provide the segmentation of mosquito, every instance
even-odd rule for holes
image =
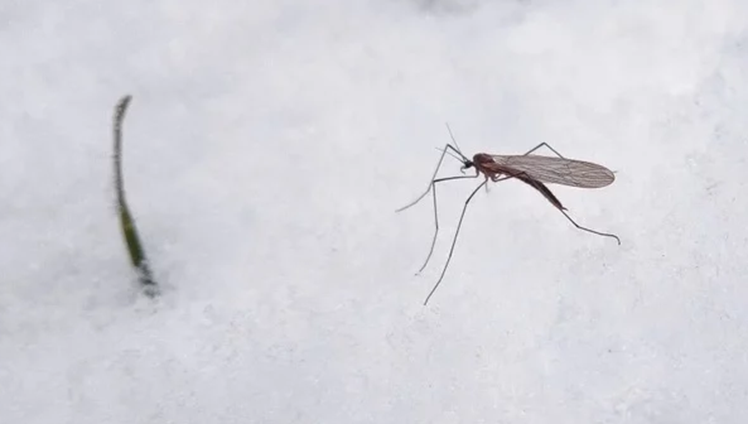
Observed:
[[[413,206],[422,200],[430,191],[433,195],[434,219],[435,229],[429,252],[423,265],[415,275],[419,275],[431,260],[439,230],[439,222],[436,189],[438,183],[457,180],[477,178],[483,174],[484,179],[465,200],[446,261],[439,278],[424,301],[426,305],[443,280],[451,260],[466,211],[471,200],[482,187],[487,187],[489,180],[494,183],[514,178],[527,184],[539,192],[578,229],[596,235],[613,238],[620,246],[621,240],[616,234],[602,232],[579,225],[571,218],[562,204],[545,184],[557,184],[581,188],[600,188],[610,185],[615,179],[614,173],[605,167],[594,163],[565,158],[547,143],[543,142],[521,155],[495,155],[484,153],[476,153],[472,159],[467,158],[460,150],[448,124],[447,127],[453,144],[448,143],[441,149],[442,153],[430,182],[425,192],[412,202],[396,211],[400,212]],[[460,170],[463,175],[437,178],[438,172],[447,153],[463,164]],[[545,146],[557,156],[530,155]],[[475,169],[475,175],[464,175],[466,170],[471,168]]]

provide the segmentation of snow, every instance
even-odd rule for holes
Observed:
[[[488,0],[158,1],[104,2],[62,0],[7,2],[0,7],[0,95],[0,276],[0,423],[450,423],[454,422],[603,423],[742,423],[748,414],[748,228],[745,224],[748,142],[748,3],[742,1]],[[566,156],[600,163],[617,172],[615,184],[597,191],[550,186],[579,224],[620,235],[623,244],[578,231],[539,194],[520,182],[502,182],[478,193],[471,204],[446,278],[427,306],[421,304],[441,271],[464,199],[479,180],[445,183],[439,190],[441,230],[432,262],[417,276],[434,231],[430,198],[401,213],[393,212],[423,192],[448,136],[448,122],[464,152],[521,153],[545,140]],[[126,93],[134,95],[124,126],[124,173],[129,202],[163,296],[153,301],[140,295],[117,224],[111,163],[111,125],[115,102]],[[442,175],[458,174],[459,163],[447,157]]]

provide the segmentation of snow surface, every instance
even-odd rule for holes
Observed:
[[[5,1],[0,4],[0,270],[0,423],[744,423],[748,417],[748,172],[748,2],[741,0],[524,0],[255,0]],[[415,277],[427,252],[433,229],[430,199],[402,213],[393,212],[423,192],[448,135],[447,121],[465,152],[520,153],[545,140],[568,157],[598,162],[616,171],[616,183],[598,191],[551,186],[580,224],[620,235],[623,244],[575,230],[543,197],[520,182],[503,182],[478,193],[471,205],[446,279],[427,306],[421,303],[440,273],[462,203],[478,180],[449,183],[440,188],[441,233],[431,265]],[[140,296],[117,225],[111,164],[111,123],[115,102],[126,93],[134,95],[123,130],[126,192],[164,296],[154,302]],[[448,158],[442,174],[458,174],[459,163]]]

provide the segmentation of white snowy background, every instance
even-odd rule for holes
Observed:
[[[748,61],[748,3],[743,0],[350,0],[156,1],[3,0],[0,6],[0,423],[744,423],[748,416]],[[599,191],[550,186],[580,224],[620,235],[623,244],[576,230],[538,193],[516,180],[495,184],[472,200],[446,280],[426,307],[421,303],[439,275],[464,198],[480,180],[450,183],[440,187],[441,232],[432,264],[417,277],[434,229],[430,198],[400,214],[393,212],[423,192],[448,135],[448,122],[465,153],[521,153],[545,140],[566,156],[597,162],[616,171],[616,183]],[[126,93],[134,95],[124,126],[125,187],[148,255],[165,293],[155,302],[140,295],[117,224],[111,164],[111,125],[115,102]],[[448,157],[442,175],[459,174],[459,162]]]

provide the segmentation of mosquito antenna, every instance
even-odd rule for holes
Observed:
[[[456,155],[445,147],[444,149],[435,148],[441,152],[445,152],[455,159],[459,161],[460,162],[464,162],[464,159]]]
[[[485,179],[480,185],[475,188],[465,201],[455,233],[452,242],[447,259],[440,276],[438,280],[429,293],[424,302],[424,306],[427,305],[431,297],[439,287],[445,275],[453,254],[463,221],[469,204],[472,199],[479,190],[488,183],[488,179]],[[433,252],[433,245],[432,250]]]
[[[448,123],[445,123],[445,124],[447,128],[451,139],[455,145],[457,153],[462,157],[461,161],[464,162],[469,162],[469,159],[462,154],[461,149],[458,144],[454,136]]]

